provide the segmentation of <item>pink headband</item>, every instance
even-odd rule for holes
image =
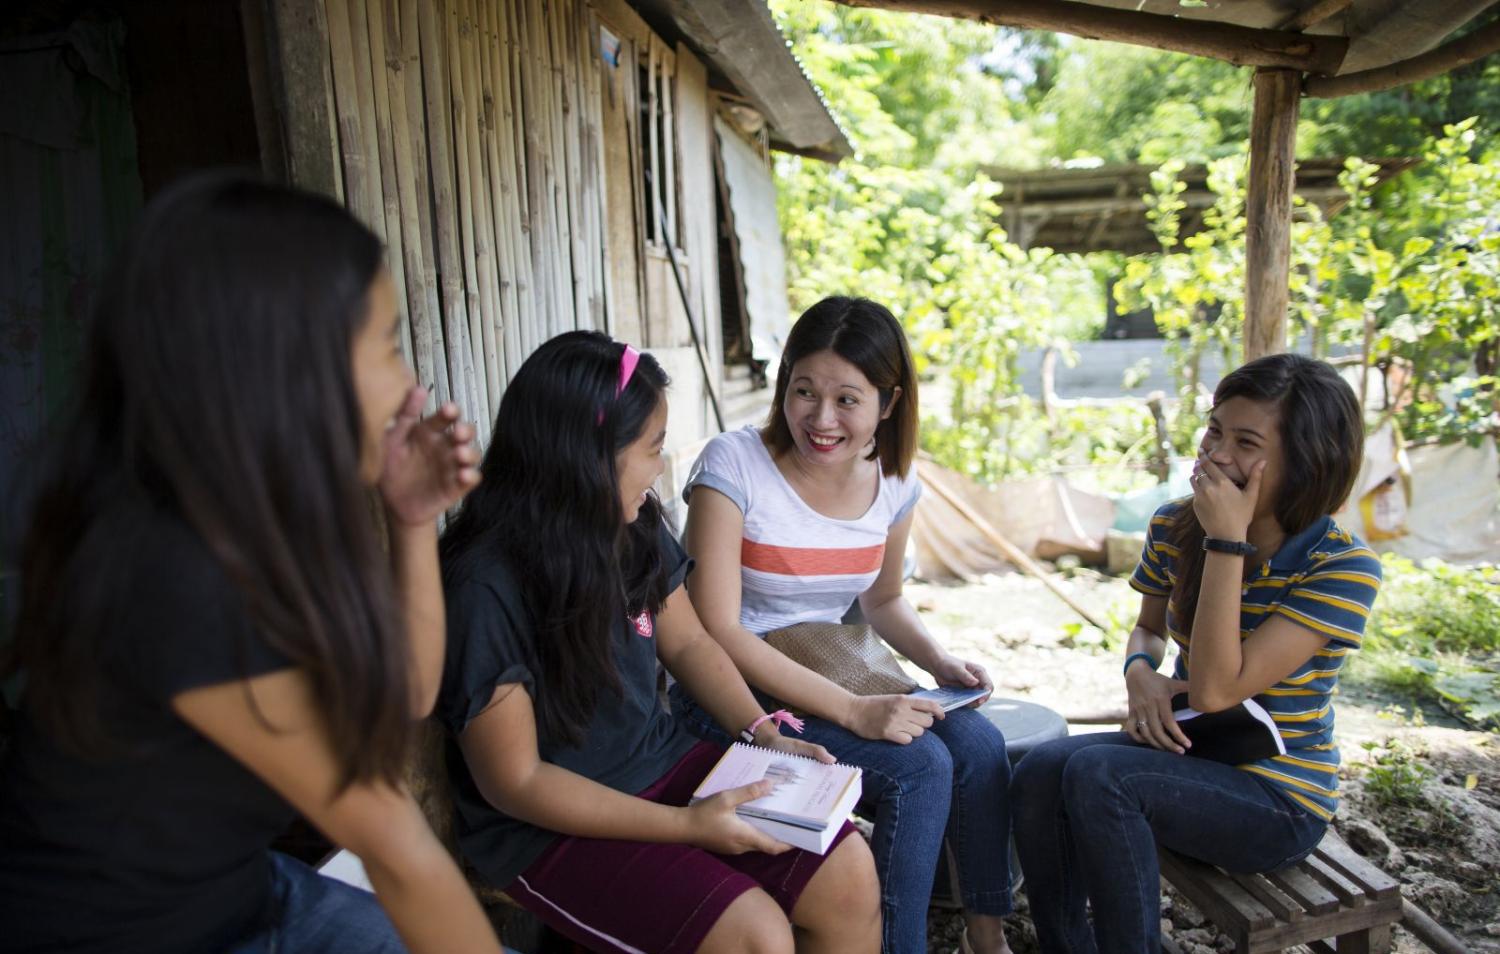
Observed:
[[[641,355],[639,351],[629,344],[625,344],[621,355],[617,382],[614,397],[617,400],[626,388],[638,365]],[[602,407],[598,412],[596,418],[596,425],[603,425],[605,413]]]
[[[615,391],[615,398],[618,399],[628,384],[635,371],[641,357],[640,352],[629,344],[625,344],[620,360],[619,375]]]

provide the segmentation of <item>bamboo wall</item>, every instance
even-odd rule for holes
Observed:
[[[688,344],[686,317],[665,260],[661,224],[647,210],[642,163],[670,170],[669,211],[699,324],[708,339],[710,368],[719,374],[717,276],[713,255],[712,153],[706,73],[687,50],[670,50],[622,0],[324,0],[332,74],[329,78],[344,202],[382,237],[407,318],[403,343],[420,380],[433,390],[433,402],[454,399],[479,426],[484,443],[506,383],[527,354],[549,337],[570,329],[600,329],[662,354]],[[697,111],[671,119],[692,148],[684,153],[651,122],[642,137],[642,96],[671,115],[673,101],[688,98]],[[620,41],[617,63],[607,63],[601,54],[601,26]]]

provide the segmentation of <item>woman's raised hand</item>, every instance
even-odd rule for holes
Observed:
[[[1267,465],[1265,461],[1259,461],[1252,467],[1243,490],[1204,454],[1200,453],[1190,482],[1194,489],[1193,507],[1200,524],[1209,537],[1233,540],[1243,540],[1256,511],[1261,488],[1262,477]]]
[[[1128,697],[1128,716],[1121,728],[1134,740],[1162,750],[1183,754],[1191,744],[1174,717],[1170,701],[1174,695],[1188,691],[1188,682],[1164,676],[1144,665],[1131,666],[1125,675]]]
[[[944,719],[944,712],[940,704],[931,700],[897,694],[893,695],[855,696],[850,721],[846,728],[863,738],[907,744],[924,733],[936,719]]]
[[[451,402],[442,404],[432,416],[422,420],[420,415],[427,396],[426,388],[414,386],[392,425],[385,433],[383,467],[378,488],[388,511],[396,521],[413,526],[430,523],[460,499],[479,482],[478,452],[472,445],[475,433],[473,426],[459,420],[459,408]]]
[[[790,846],[780,842],[746,822],[736,814],[735,809],[741,804],[769,794],[774,790],[774,782],[763,779],[750,784],[721,792],[687,807],[689,831],[686,840],[690,844],[718,854],[735,855],[752,851],[777,854],[790,850]]]

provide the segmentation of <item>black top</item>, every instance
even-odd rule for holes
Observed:
[[[269,844],[295,816],[285,802],[255,776],[174,714],[169,700],[186,690],[284,669],[291,663],[258,638],[239,596],[202,540],[178,518],[157,512],[117,514],[95,530],[127,544],[114,551],[131,554],[128,563],[95,570],[116,575],[114,626],[100,654],[103,675],[98,705],[111,746],[103,755],[84,757],[58,746],[27,714],[25,697],[0,780],[0,951],[215,952],[261,928],[269,908]]]
[[[455,793],[458,842],[463,855],[490,884],[502,888],[524,871],[559,835],[505,815],[489,803],[479,791],[453,739],[489,704],[498,685],[519,682],[534,699],[540,690],[526,662],[521,636],[535,626],[513,575],[500,557],[479,557],[461,579],[451,581],[446,589],[448,640],[443,682],[435,714],[449,732],[448,769]],[[654,633],[654,621],[619,619],[612,643],[622,688],[620,698],[602,697],[579,747],[561,748],[544,738],[537,738],[540,758],[619,791],[635,794],[665,774],[696,742],[666,712],[657,694],[657,659]],[[691,568],[691,561],[664,526],[660,538],[671,593],[681,586]]]

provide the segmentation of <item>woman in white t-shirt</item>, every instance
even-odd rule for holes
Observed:
[[[916,383],[906,336],[888,309],[867,299],[836,297],[819,302],[800,317],[789,336],[778,373],[772,414],[765,425],[719,435],[708,444],[692,470],[684,495],[689,507],[684,543],[698,565],[687,586],[703,621],[755,690],[809,714],[803,738],[823,745],[840,760],[863,767],[866,797],[877,806],[873,847],[881,884],[886,952],[926,951],[925,918],[944,833],[952,836],[967,924],[964,951],[1008,952],[1001,917],[1011,911],[1007,790],[1010,773],[1003,737],[980,713],[967,708],[944,714],[936,703],[903,695],[856,696],[764,644],[764,634],[801,622],[838,623],[857,598],[864,617],[889,644],[944,685],[992,688],[982,667],[953,656],[931,637],[902,591],[904,553],[920,486],[911,471],[918,421]],[[719,731],[679,687],[673,690],[673,705],[699,733],[712,737]]]

